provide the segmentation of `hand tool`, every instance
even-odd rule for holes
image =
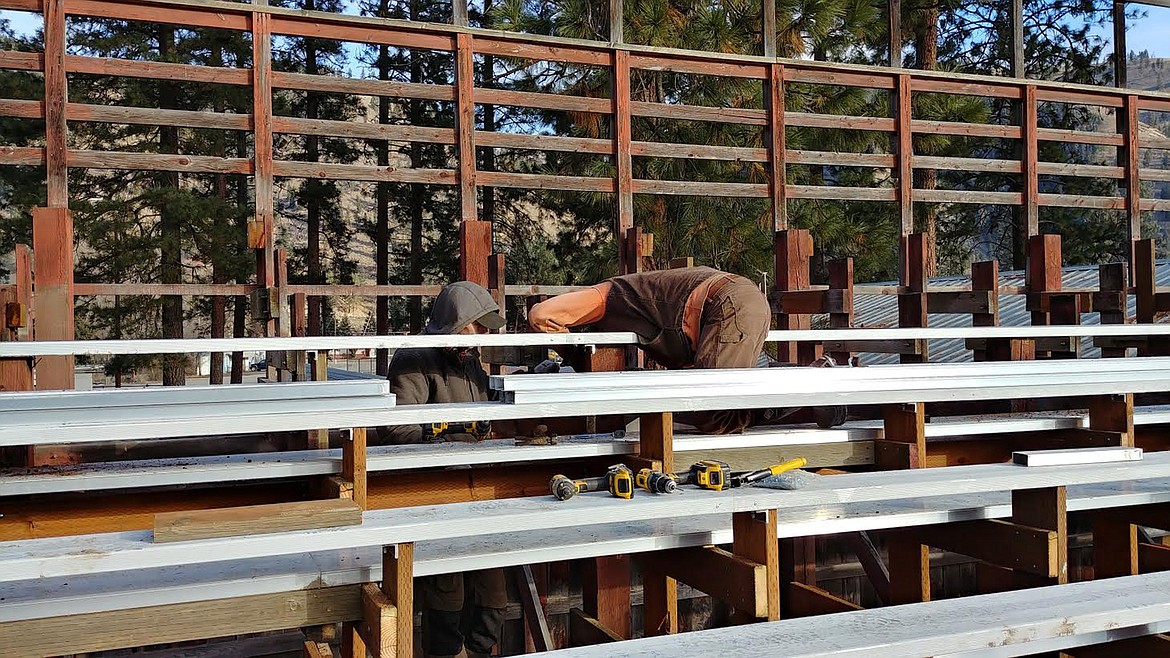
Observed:
[[[635,477],[635,483],[638,488],[643,489],[652,493],[665,494],[674,493],[678,491],[678,484],[675,476],[646,468],[639,471]]]
[[[491,433],[491,421],[452,422],[438,422],[423,426],[424,433],[428,433],[433,438],[456,434],[468,434],[480,441]]]
[[[550,482],[550,493],[559,500],[567,500],[580,493],[608,489],[613,496],[625,499],[633,498],[634,484],[632,471],[623,464],[617,464],[609,468],[605,476],[591,478],[573,479],[563,475],[555,475]]]
[[[794,458],[768,468],[758,470],[744,473],[734,474],[731,479],[731,486],[734,487],[748,485],[768,477],[781,474],[787,471],[804,467],[807,463],[807,459],[803,458]]]
[[[705,460],[693,464],[688,472],[674,475],[680,484],[693,484],[705,489],[720,491],[730,485],[730,466],[724,462],[713,460]]]

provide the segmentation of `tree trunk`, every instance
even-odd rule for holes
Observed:
[[[422,281],[423,217],[425,188],[419,184],[411,184],[410,189],[409,208],[411,225],[410,240],[409,283],[413,285],[420,285]],[[422,298],[412,295],[409,306],[410,333],[415,334],[421,332],[423,324],[422,313]],[[412,49],[410,53],[410,79],[412,83],[423,83],[421,60],[416,50]],[[409,106],[409,125],[420,125],[422,110],[420,101],[411,99]],[[421,144],[412,141],[410,148],[412,167],[424,167]],[[410,14],[412,22],[419,20],[418,0],[411,0]]]
[[[496,201],[493,187],[484,187],[480,192],[483,204],[483,220],[494,224],[496,211]],[[481,88],[494,88],[494,56],[485,54],[481,74]],[[496,119],[494,105],[484,105],[484,131],[493,132],[496,128]],[[481,149],[483,156],[480,168],[484,171],[495,171],[495,153],[493,148]],[[487,17],[492,7],[492,0],[484,0],[484,14],[485,28],[491,28]]]
[[[217,295],[212,298],[211,321],[210,334],[212,338],[223,338],[225,334],[226,308],[227,297]],[[224,353],[213,351],[210,355],[209,376],[209,385],[223,385]],[[221,284],[228,282],[227,269],[224,262],[226,255],[217,249],[211,254],[212,266],[212,283]],[[215,179],[215,189],[217,197],[225,208],[228,197],[227,178],[225,174],[216,174]],[[217,131],[214,147],[215,155],[222,158],[226,156],[226,141],[223,131]],[[223,52],[221,43],[214,43],[210,64],[216,66],[223,66]],[[217,222],[211,244],[215,245],[220,236],[229,231],[228,226],[222,226]],[[223,97],[218,95],[214,108],[217,113],[223,113],[227,107]]]
[[[161,282],[165,284],[179,284],[182,280],[182,220],[169,198],[165,195],[178,193],[180,178],[178,172],[159,172],[157,176],[157,186],[164,191],[164,199],[160,204],[160,230]],[[184,336],[183,298],[176,295],[162,296],[162,332],[164,338],[180,339]],[[185,386],[185,355],[166,355],[163,360],[163,386]],[[159,152],[166,154],[177,154],[179,150],[179,137],[177,127],[160,127]],[[164,61],[170,61],[174,48],[175,32],[173,27],[159,27],[159,42],[160,58]],[[158,87],[160,96],[160,109],[177,109],[176,90],[171,82],[161,82]]]

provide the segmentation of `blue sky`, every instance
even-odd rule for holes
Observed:
[[[1170,8],[1144,7],[1149,16],[1128,25],[1127,44],[1129,50],[1136,52],[1148,50],[1153,57],[1170,57],[1170,41],[1166,38],[1170,30]],[[32,13],[0,10],[0,19],[8,19],[16,32],[22,34],[33,33],[42,27],[41,15]],[[1108,41],[1112,41],[1112,30],[1109,25],[1103,29],[1094,31]]]

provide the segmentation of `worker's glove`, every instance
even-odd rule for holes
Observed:
[[[558,361],[551,359],[546,359],[540,363],[529,368],[529,371],[534,374],[546,374],[559,372],[561,367]]]

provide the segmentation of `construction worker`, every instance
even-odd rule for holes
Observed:
[[[423,613],[423,644],[426,655],[434,657],[460,656],[488,656],[501,637],[507,603],[506,580],[502,568],[433,576],[421,578],[419,599]],[[398,350],[391,360],[388,380],[399,405],[456,402],[489,401],[489,379],[481,364],[478,350],[473,348],[419,348]],[[506,323],[489,291],[474,283],[461,281],[446,286],[435,300],[424,333],[429,335],[482,334],[500,329]],[[436,440],[418,425],[387,428],[380,434],[387,443],[419,443]],[[468,435],[443,437],[448,440],[474,440]]]
[[[752,281],[740,276],[705,267],[688,267],[614,277],[587,289],[561,295],[531,307],[528,324],[535,330],[546,333],[566,333],[572,327],[590,324],[598,331],[627,331],[637,334],[640,348],[657,363],[669,369],[696,368],[749,368],[757,365],[771,321],[771,310],[766,298]],[[680,420],[696,425],[702,432],[720,434],[741,431],[751,424],[752,413],[748,410],[729,410],[681,416]]]
[[[536,305],[529,311],[529,326],[543,333],[567,333],[572,326],[593,325],[598,331],[625,331],[637,334],[640,348],[657,363],[669,369],[698,368],[747,368],[770,364],[762,350],[771,321],[771,309],[765,296],[750,279],[706,267],[689,267],[618,276],[581,291],[563,294]],[[771,423],[796,411],[792,409],[732,410],[678,414],[679,421],[696,426],[703,433],[717,434],[739,432],[754,424]],[[816,408],[816,422],[823,427],[838,425],[845,421],[845,407]]]

